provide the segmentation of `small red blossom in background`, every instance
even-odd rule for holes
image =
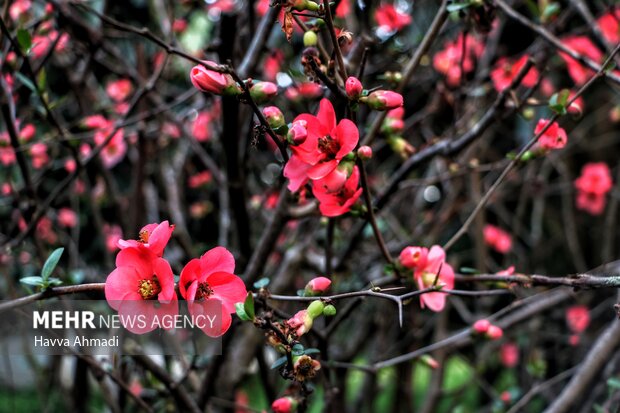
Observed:
[[[575,180],[574,185],[577,191],[576,200],[576,204],[578,209],[586,211],[593,215],[598,215],[602,213],[606,204],[606,195],[612,189],[613,183],[610,170],[606,163],[601,162],[597,163],[589,163],[583,166],[580,176]]]
[[[508,368],[512,368],[518,365],[519,359],[519,348],[515,343],[511,342],[506,342],[501,345],[500,350],[500,359],[503,365]]]
[[[516,60],[511,59],[504,57],[500,58],[496,63],[494,68],[491,73],[491,79],[496,90],[499,92],[509,87],[520,71],[525,65],[529,57],[528,55],[524,55]],[[532,67],[522,80],[521,85],[529,88],[535,86],[538,81],[539,73],[535,67]]]
[[[132,92],[133,88],[131,81],[128,79],[118,79],[120,80],[111,81],[107,83],[106,88],[106,93],[113,101],[118,102],[122,102],[126,100]]]
[[[398,10],[393,4],[387,3],[382,3],[375,11],[375,18],[379,27],[388,32],[396,32],[401,30],[408,26],[412,22],[411,16]]]
[[[560,127],[557,122],[553,122],[538,139],[537,146],[544,150],[562,149],[567,143],[567,135],[564,129]],[[550,121],[546,119],[540,119],[537,124],[533,134],[537,135],[540,134]]]
[[[188,186],[193,189],[198,188],[207,184],[212,181],[212,173],[208,171],[204,171],[199,173],[192,175],[188,178]]]
[[[568,308],[565,315],[567,324],[572,333],[579,334],[584,332],[590,323],[590,312],[587,306],[583,305],[575,305]]]
[[[512,238],[509,233],[498,227],[490,224],[486,224],[483,229],[483,234],[485,243],[500,253],[505,254],[511,251],[512,247]]]
[[[283,397],[278,399],[277,399],[272,403],[271,408],[274,413],[294,413],[297,409],[297,401],[291,397]]]
[[[484,51],[484,45],[472,35],[466,35],[461,32],[454,41],[448,41],[444,44],[444,48],[433,56],[433,66],[437,71],[445,76],[447,84],[452,87],[460,85],[463,74],[467,74],[473,71],[476,59],[480,57]]]
[[[297,101],[305,99],[308,100],[312,100],[320,98],[324,92],[324,88],[320,84],[312,82],[304,82],[288,87],[285,92],[285,97],[290,100]]]
[[[454,289],[454,271],[450,265],[445,261],[445,251],[440,246],[434,245],[430,249],[418,247],[407,247],[400,254],[401,264],[405,267],[414,270],[414,280],[420,290],[426,289],[435,286],[450,289]],[[427,307],[433,311],[438,312],[444,309],[446,297],[446,293],[440,292],[429,292],[420,296],[421,308]]]
[[[616,10],[604,14],[597,19],[597,23],[601,32],[606,40],[611,44],[614,45],[620,42],[620,10],[616,9]]]
[[[479,334],[483,334],[487,332],[491,324],[488,320],[484,319],[480,319],[482,320],[478,320],[473,324],[473,328],[475,332]]]
[[[94,140],[96,145],[105,145],[103,149],[100,153],[101,158],[103,163],[106,168],[110,169],[112,168],[122,161],[126,154],[127,150],[127,145],[125,141],[124,132],[122,128],[113,133],[111,140],[107,141],[109,136],[114,130],[109,129],[104,129],[96,130]]]
[[[68,228],[73,228],[77,226],[79,222],[77,214],[72,210],[68,208],[61,208],[58,212],[58,223],[62,226]]]
[[[198,259],[192,259],[181,271],[179,283],[179,290],[184,299],[188,301],[190,314],[201,313],[203,302],[212,301],[218,301],[221,305],[222,316],[221,321],[221,328],[220,332],[204,331],[209,335],[219,336],[223,334],[229,329],[232,322],[231,314],[235,313],[235,304],[243,301],[248,293],[242,280],[234,274],[235,260],[231,253],[223,247],[217,247],[208,251]]]
[[[601,63],[603,59],[603,54],[591,40],[585,36],[570,36],[562,39],[562,42],[565,46],[581,55],[590,59],[597,63]],[[569,75],[578,86],[583,85],[592,75],[594,73],[591,69],[587,68],[567,54],[563,52],[558,52],[566,64]]]

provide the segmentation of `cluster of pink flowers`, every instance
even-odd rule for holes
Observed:
[[[604,210],[606,203],[606,195],[612,189],[613,183],[609,167],[603,161],[598,163],[588,163],[583,166],[580,176],[575,180],[574,185],[577,191],[576,198],[576,204],[578,209],[586,211],[593,215],[600,215]]]
[[[129,79],[120,79],[108,82],[106,86],[106,93],[115,104],[115,109],[116,113],[120,114],[124,114],[128,111],[129,107],[128,99],[130,95],[133,90],[133,85]]]
[[[294,192],[299,191],[306,183],[311,182],[313,194],[319,201],[320,210],[323,215],[332,217],[341,215],[349,211],[351,207],[361,195],[362,191],[359,187],[359,170],[354,164],[354,157],[352,152],[357,145],[360,135],[355,124],[346,118],[337,123],[334,110],[330,101],[323,99],[320,103],[320,107],[317,115],[301,114],[295,118],[289,131],[292,155],[284,169],[284,176],[289,179],[288,189]]]
[[[496,90],[500,92],[509,87],[520,71],[526,64],[529,57],[528,55],[524,55],[516,60],[503,57],[497,60],[494,68],[491,72],[491,79]],[[535,67],[531,67],[523,79],[520,85],[530,88],[535,86],[539,78],[539,72]]]
[[[461,82],[462,76],[473,71],[475,66],[475,62],[482,54],[484,50],[484,46],[475,36],[460,33],[455,40],[446,42],[443,49],[435,54],[433,58],[433,66],[437,71],[445,76],[447,84],[452,87],[458,86]]]
[[[148,316],[165,315],[173,315],[178,313],[178,303],[173,272],[167,260],[163,258],[163,252],[172,235],[175,226],[165,221],[159,224],[150,224],[142,228],[138,240],[118,240],[117,245],[121,249],[116,258],[116,269],[109,274],[105,283],[105,296],[110,306],[126,317],[138,314],[144,314]],[[216,302],[221,305],[221,324],[219,332],[206,327],[202,329],[207,335],[216,336],[224,334],[230,326],[232,321],[231,314],[235,312],[235,304],[244,301],[247,293],[244,283],[238,276],[234,275],[235,260],[231,253],[223,247],[217,247],[208,251],[198,259],[192,259],[182,270],[178,286],[181,296],[187,301],[190,314],[195,315],[206,313],[209,302]],[[139,334],[151,331],[156,328],[146,322],[146,326],[132,325],[125,325],[128,330]],[[158,306],[150,305],[149,301],[158,301]]]
[[[92,115],[82,121],[83,128],[95,130],[94,141],[96,145],[105,145],[100,153],[101,159],[105,167],[110,169],[117,165],[125,157],[127,150],[123,129],[118,129],[115,133],[114,122],[101,115]],[[81,153],[87,156],[91,149],[87,144],[83,144],[80,148]],[[113,131],[113,136],[106,144],[105,142]]]
[[[402,30],[410,24],[412,20],[411,16],[402,12],[392,4],[388,3],[382,3],[375,11],[375,18],[380,29],[389,32],[396,32]]]
[[[434,245],[429,249],[424,247],[408,246],[401,251],[399,258],[400,264],[408,270],[413,270],[413,277],[420,290],[427,289],[435,286],[439,288],[454,289],[454,270],[445,260],[445,251],[440,246]],[[437,312],[442,311],[445,305],[446,293],[438,291],[422,294],[420,297],[421,308],[427,307],[433,311]]]
[[[512,239],[509,233],[498,227],[490,224],[486,224],[483,229],[483,234],[485,243],[494,249],[501,254],[505,254],[509,252],[512,248]]]
[[[0,132],[0,163],[4,166],[10,166],[16,162],[16,156],[12,146],[11,146],[9,134],[6,132]],[[31,144],[29,152],[32,162],[32,164],[35,169],[39,169],[46,165],[49,161],[49,158],[47,154],[47,144],[40,142]],[[36,133],[36,127],[32,124],[27,124],[20,128],[18,132],[18,144],[26,144],[31,142]],[[16,126],[19,126],[19,121]]]

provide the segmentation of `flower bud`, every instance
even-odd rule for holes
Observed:
[[[366,145],[362,146],[358,149],[357,154],[362,160],[368,160],[372,158],[373,152],[371,147]]]
[[[231,75],[210,70],[201,65],[195,65],[190,72],[190,79],[192,83],[198,90],[219,95],[237,95],[243,92],[234,80]],[[204,63],[215,66],[218,64],[210,61],[204,61]]]
[[[423,267],[426,265],[428,253],[428,249],[420,247],[409,246],[404,248],[401,252],[399,256],[399,260],[402,266],[410,269],[414,269],[418,267]]]
[[[269,106],[262,109],[262,112],[266,119],[270,127],[275,130],[280,128],[285,125],[285,121],[284,116],[279,108],[275,106]]]
[[[350,76],[345,83],[345,88],[347,96],[352,100],[357,100],[361,96],[363,89],[362,83],[355,77]]]
[[[383,111],[397,108],[403,106],[403,97],[398,93],[390,91],[384,90],[378,90],[371,93],[366,97],[360,100],[368,104],[371,108],[376,110]]]
[[[473,328],[475,332],[479,334],[483,334],[487,332],[491,324],[488,320],[484,319],[480,319],[482,320],[478,320],[473,324]]]
[[[394,152],[395,152],[401,156],[401,158],[406,159],[415,152],[414,147],[401,137],[395,136],[397,137],[392,137],[388,138],[388,143]]]
[[[499,327],[494,325],[490,325],[487,330],[486,333],[487,338],[491,340],[496,340],[500,339],[503,335],[503,330]]]
[[[396,135],[401,134],[404,129],[404,122],[402,119],[394,118],[387,117],[382,124],[381,128],[381,132],[386,135]]]
[[[318,37],[316,33],[312,30],[309,30],[304,33],[303,38],[303,43],[305,47],[312,47],[316,46],[318,41]]]
[[[319,6],[316,2],[308,0],[293,0],[292,3],[292,7],[294,10],[301,11],[309,10],[310,11],[317,11],[319,10]]]
[[[300,145],[304,143],[307,137],[307,131],[305,121],[297,121],[292,124],[288,131],[287,138],[288,142],[293,145]]]
[[[308,314],[308,310],[301,310],[295,314],[292,318],[286,321],[289,326],[294,329],[297,336],[300,337],[311,329],[313,324],[313,318]]]
[[[278,90],[277,85],[271,82],[266,82],[260,81],[253,84],[249,91],[251,97],[257,104],[261,104],[266,102],[274,98],[277,94]]]
[[[329,317],[335,316],[337,312],[335,306],[334,306],[330,304],[330,305],[325,306],[323,313],[324,316]]]
[[[283,397],[276,400],[272,403],[271,407],[274,413],[294,413],[297,409],[297,403],[296,399],[286,396],[288,397]]]
[[[318,300],[317,300],[315,301],[314,301],[308,306],[307,311],[308,316],[312,318],[313,320],[323,314],[323,311],[325,307],[325,305],[322,301]]]
[[[329,288],[331,284],[331,280],[325,277],[316,277],[307,283],[305,287],[305,296],[310,296],[319,295],[325,292]]]
[[[427,354],[420,357],[420,361],[432,369],[436,369],[439,367],[439,363],[434,358]]]

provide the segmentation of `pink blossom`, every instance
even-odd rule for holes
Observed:
[[[178,34],[182,33],[187,29],[188,25],[187,21],[184,19],[176,19],[173,21],[172,28],[173,32]]]
[[[569,328],[573,333],[578,334],[582,333],[587,328],[590,323],[590,313],[588,307],[584,305],[576,305],[569,307],[566,311],[566,321]]]
[[[479,319],[481,320],[477,320],[473,325],[473,328],[476,333],[481,334],[485,334],[488,330],[491,325],[491,324],[488,320],[484,319]]]
[[[285,321],[289,326],[294,329],[297,336],[299,337],[311,330],[313,323],[313,318],[309,315],[307,310],[306,309],[298,311],[291,319]]]
[[[276,84],[271,82],[264,81],[254,82],[249,91],[252,98],[258,104],[262,104],[269,101],[278,95],[278,88]]]
[[[221,305],[221,314],[222,314],[220,331],[205,331],[206,335],[217,336],[224,334],[230,327],[232,320],[231,314],[235,312],[235,304],[245,300],[247,293],[244,283],[238,276],[234,275],[235,261],[231,253],[223,247],[217,247],[208,251],[198,259],[192,259],[183,269],[180,274],[179,289],[182,296],[188,301],[191,314],[201,311],[203,305],[210,301],[217,302]]]
[[[375,19],[380,27],[389,32],[393,32],[400,31],[411,23],[411,16],[398,10],[391,3],[383,3],[375,10]]]
[[[290,100],[295,101],[299,100],[304,99],[310,100],[317,99],[322,96],[324,92],[322,87],[319,84],[311,82],[304,82],[294,86],[290,86],[285,92],[285,97]]]
[[[193,175],[188,178],[188,186],[191,188],[195,189],[207,184],[212,181],[212,176],[211,172],[207,171],[204,171]]]
[[[306,295],[318,295],[322,294],[328,290],[331,284],[331,280],[325,277],[316,277],[309,281],[306,285],[305,289]]]
[[[351,99],[357,99],[361,94],[363,90],[363,86],[359,79],[351,76],[346,80],[345,84],[345,88],[347,96]]]
[[[608,165],[600,161],[600,163],[589,163],[583,166],[581,174],[575,181],[574,184],[577,191],[576,204],[578,209],[586,211],[593,215],[598,215],[602,213],[606,204],[606,195],[611,189],[613,185],[611,174]]]
[[[296,117],[293,122],[306,121],[307,137],[302,144],[290,147],[295,158],[310,166],[306,172],[308,178],[314,180],[323,178],[335,169],[343,158],[353,150],[359,141],[359,133],[356,125],[348,119],[344,119],[337,123],[333,106],[329,100],[323,99],[320,103],[320,107],[316,116],[309,114],[302,114]],[[286,166],[283,174],[288,177]]]
[[[10,143],[10,139],[7,132],[2,132],[0,135],[0,163],[5,166],[9,166],[16,162],[16,156],[14,151]]]
[[[272,403],[271,408],[274,413],[294,413],[297,407],[297,403],[294,398],[288,397],[282,397],[277,399]]]
[[[519,360],[519,348],[515,343],[511,342],[507,342],[502,344],[500,348],[500,359],[503,365],[507,368],[513,368],[518,364]]]
[[[609,12],[604,14],[597,19],[597,23],[602,33],[605,38],[610,44],[614,45],[620,42],[620,27],[619,23],[620,15],[620,10],[616,9],[615,12]]]
[[[500,253],[505,254],[509,252],[512,248],[512,239],[510,234],[498,227],[493,225],[488,224],[484,226],[483,232],[485,243],[493,248]]]
[[[56,234],[52,228],[52,223],[51,219],[46,216],[43,216],[36,225],[35,236],[45,241],[50,244],[54,244],[57,242],[58,238]]]
[[[118,243],[122,238],[123,236],[122,230],[119,225],[115,225],[103,224],[103,231],[105,238],[105,243],[106,249],[110,252],[115,252],[118,248],[119,250]]]
[[[14,0],[12,4],[10,5],[9,10],[9,15],[13,21],[25,20],[30,12],[32,8],[32,4],[30,0]]]
[[[570,36],[561,40],[563,45],[583,56],[595,62],[600,63],[603,59],[603,54],[589,38],[585,36]],[[591,69],[587,68],[564,52],[559,52],[560,55],[565,62],[570,76],[578,86],[583,85],[594,73]]]
[[[118,79],[120,80],[111,81],[107,83],[106,88],[106,93],[113,101],[117,102],[121,102],[125,101],[132,91],[133,87],[131,81],[128,79]]]
[[[36,133],[36,129],[34,125],[32,124],[26,124],[21,128],[19,132],[19,136],[20,140],[24,142],[28,142],[34,137]]]
[[[93,129],[98,129],[109,128],[113,127],[113,122],[107,119],[101,115],[92,115],[87,117],[82,121],[82,125],[86,128]]]
[[[141,251],[147,251],[157,257],[161,257],[165,248],[171,237],[175,226],[170,224],[167,220],[158,224],[156,223],[149,224],[143,227],[140,231],[138,240],[118,240],[118,246],[121,250],[129,248],[135,248]]]
[[[33,144],[30,148],[30,153],[32,161],[33,168],[38,169],[42,168],[50,161],[49,157],[47,153],[47,144],[40,142]]]
[[[420,247],[408,246],[403,249],[400,254],[399,258],[401,265],[407,268],[411,269],[415,269],[418,267],[423,267],[426,265],[428,253],[428,248]]]
[[[499,327],[495,325],[490,325],[486,333],[486,336],[491,340],[499,340],[503,335],[503,330]]]
[[[382,111],[395,109],[403,106],[403,98],[401,94],[392,91],[384,90],[378,90],[371,93],[366,97],[360,100],[368,104],[369,107],[376,110]]]
[[[204,142],[208,141],[211,137],[211,125],[213,118],[211,112],[207,111],[203,111],[198,113],[198,114],[192,125],[192,135],[196,140],[200,142]]]
[[[270,81],[275,81],[277,75],[280,71],[281,66],[284,59],[284,55],[281,50],[277,49],[269,54],[265,59],[263,65],[263,72],[264,78]]]
[[[322,215],[329,217],[333,217],[342,215],[350,211],[351,207],[355,204],[361,195],[363,190],[359,186],[359,171],[356,165],[351,174],[344,183],[341,188],[336,191],[330,191],[327,182],[331,181],[329,175],[321,179],[313,182],[312,191],[314,195],[319,201],[319,209]]]
[[[499,59],[491,73],[491,79],[494,85],[495,89],[499,92],[509,87],[517,75],[525,65],[529,57],[527,54],[515,61],[504,57]],[[524,77],[521,83],[524,86],[529,88],[535,86],[538,80],[539,75],[538,70],[533,66]]]
[[[190,79],[192,83],[198,90],[219,95],[226,94],[239,94],[241,90],[234,80],[231,75],[218,72],[208,69],[201,65],[195,65],[190,72]],[[210,61],[204,61],[204,63],[213,66],[217,66],[217,63]]]
[[[173,315],[178,313],[177,298],[174,285],[174,277],[169,264],[165,259],[155,256],[151,251],[135,248],[125,248],[119,252],[116,258],[116,269],[109,274],[105,283],[105,295],[109,305],[119,312],[119,317],[127,319],[134,318],[139,314],[144,314],[148,318],[144,326],[127,322],[123,323],[124,327],[135,334],[142,334],[153,330],[157,327],[150,321],[156,316]],[[155,300],[159,305],[152,305]]]
[[[105,145],[100,153],[101,159],[106,168],[110,169],[117,165],[124,157],[127,151],[127,146],[125,142],[123,129],[118,129],[114,134],[110,140]],[[99,146],[104,144],[114,129],[102,129],[95,132],[94,141]]]
[[[436,53],[433,58],[433,67],[440,73],[446,76],[447,84],[453,87],[460,85],[462,75],[461,70],[466,74],[473,71],[476,59],[481,56],[485,46],[477,40],[474,36],[460,33],[456,40],[444,43],[444,49]],[[465,50],[465,55],[463,59],[463,50]]]
[[[76,213],[72,210],[68,208],[61,208],[58,212],[58,223],[62,226],[68,228],[74,228],[78,223],[78,217]]]
[[[567,144],[567,135],[564,129],[560,127],[557,122],[553,122],[549,128],[539,137],[537,145],[544,150],[562,149]],[[539,120],[534,131],[535,135],[539,135],[549,122],[549,120],[543,118]]]
[[[417,284],[420,290],[426,289],[432,287],[436,284],[439,287],[450,289],[454,288],[454,272],[451,266],[445,260],[445,251],[440,246],[434,245],[429,250],[425,260],[421,259],[424,255],[423,253],[414,269],[414,280]],[[438,312],[444,309],[446,297],[446,293],[439,291],[422,294],[420,298],[422,309],[426,306],[433,311]]]

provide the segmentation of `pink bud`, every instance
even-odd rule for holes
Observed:
[[[290,143],[294,145],[300,145],[306,141],[307,135],[307,131],[305,121],[297,121],[292,124],[287,136]]]
[[[76,213],[72,210],[68,208],[61,208],[58,213],[58,222],[61,226],[69,228],[75,227],[78,223],[78,218]]]
[[[363,87],[361,82],[355,77],[349,77],[345,83],[345,87],[346,93],[349,98],[353,100],[357,100],[363,91]]]
[[[410,269],[414,269],[418,267],[424,267],[426,264],[428,253],[428,249],[421,247],[408,246],[401,251],[399,258],[401,264],[405,267]]]
[[[487,330],[486,332],[486,336],[491,340],[496,340],[500,339],[503,335],[503,330],[499,327],[494,325],[490,325]]]
[[[252,98],[257,104],[261,104],[266,102],[270,100],[276,96],[278,91],[277,85],[271,82],[266,82],[260,81],[252,85],[249,91]]]
[[[194,87],[202,91],[219,95],[234,95],[239,94],[242,92],[237,85],[232,76],[207,69],[201,65],[195,65],[190,72],[190,79]],[[216,67],[217,63],[210,61],[204,61],[205,63]]]
[[[482,320],[478,320],[473,324],[473,328],[476,333],[481,334],[487,333],[487,332],[490,326],[491,328],[491,324],[489,321],[485,319],[480,319]]]
[[[291,397],[283,397],[276,400],[272,403],[271,407],[274,413],[292,413],[296,411],[297,405],[297,401]]]
[[[262,112],[265,117],[271,128],[277,129],[285,125],[284,116],[279,108],[275,106],[269,106],[262,109]]]
[[[331,280],[325,277],[316,277],[307,283],[305,289],[306,295],[318,295],[323,293],[329,288],[331,284]]]
[[[429,355],[422,355],[424,356],[420,357],[420,361],[422,362],[432,369],[437,369],[440,365],[438,361]]]
[[[397,108],[403,106],[403,97],[398,93],[390,91],[384,90],[378,90],[371,93],[365,100],[368,105],[372,108],[376,110],[383,111]]]
[[[358,156],[363,160],[368,160],[372,158],[373,152],[371,147],[369,146],[364,145],[359,148],[357,152]]]

